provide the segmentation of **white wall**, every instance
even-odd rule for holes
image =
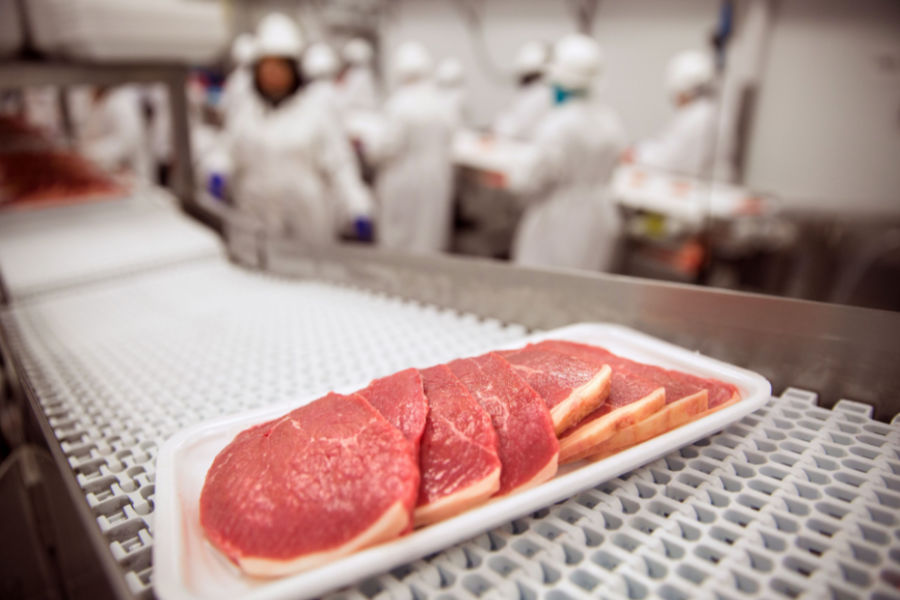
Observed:
[[[492,66],[482,56],[455,3],[447,0],[402,0],[393,3],[382,30],[386,47],[390,49],[406,39],[419,39],[438,57],[457,56],[465,66],[468,74],[467,89],[474,119],[478,125],[487,125],[509,101],[514,91],[511,68],[516,52],[523,43],[536,39],[550,42],[576,29],[576,21],[568,2],[539,0],[492,0],[481,3],[484,45]],[[651,134],[669,117],[671,111],[663,92],[662,78],[667,60],[678,50],[704,45],[717,17],[718,0],[683,0],[675,3],[664,0],[603,0],[596,19],[594,33],[607,52],[607,77],[601,84],[601,93],[620,113],[633,140]]]
[[[384,67],[389,67],[391,51],[405,40],[417,40],[427,46],[437,59],[455,55],[463,64],[466,71],[466,86],[471,116],[477,125],[487,125],[509,101],[514,90],[511,65],[519,45],[533,39],[545,39],[550,41],[574,29],[574,23],[563,2],[499,0],[483,3],[483,36],[485,53],[480,53],[476,33],[466,28],[461,12],[454,2],[435,0],[401,0],[392,4],[382,29],[386,63]],[[390,75],[390,68],[383,70]]]
[[[665,93],[663,82],[665,68],[670,58],[679,51],[692,48],[701,49],[707,48],[710,35],[717,21],[719,5],[718,0],[681,0],[677,2],[662,0],[605,0],[601,4],[594,33],[607,54],[607,76],[603,89],[603,96],[622,116],[631,139],[635,140],[650,136],[660,128],[672,114],[672,108]]]
[[[900,4],[894,0],[819,0],[815,2],[795,0],[781,2],[775,11],[771,42],[748,158],[747,183],[753,186],[778,192],[786,198],[827,207],[841,206],[893,208],[900,213]]]

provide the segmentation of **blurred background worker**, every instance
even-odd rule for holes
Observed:
[[[317,244],[334,240],[342,221],[368,219],[372,202],[359,178],[351,148],[329,112],[302,92],[305,84],[298,62],[302,49],[302,40],[296,25],[285,15],[274,13],[262,18],[257,31],[258,58],[254,66],[254,96],[240,116],[231,142],[237,205],[259,219],[267,234],[293,237],[303,242]]]
[[[343,50],[343,58],[347,66],[341,81],[341,93],[343,97],[343,105],[348,110],[375,110],[379,103],[375,77],[372,67],[374,52],[370,43],[362,38],[354,38],[347,43]]]
[[[323,42],[318,42],[309,46],[303,54],[302,67],[303,73],[308,82],[305,92],[310,98],[323,103],[332,111],[339,112],[339,100],[335,80],[340,68],[340,61],[334,50],[327,44]]]
[[[111,172],[127,172],[144,181],[150,181],[152,177],[153,162],[147,138],[139,90],[133,85],[114,87],[101,86],[94,90],[92,100],[81,131],[79,143],[81,151],[91,160],[104,169]]]
[[[26,88],[22,94],[22,103],[26,122],[38,128],[46,135],[52,139],[61,139],[64,134],[63,120],[59,110],[59,98],[60,90],[55,86],[48,85]]]
[[[464,86],[465,80],[463,67],[458,59],[450,57],[441,61],[436,69],[435,80],[438,90],[445,107],[446,113],[454,131],[462,127],[466,122],[467,110],[465,104],[466,99]]]
[[[707,177],[712,175],[715,157],[717,112],[713,92],[715,69],[712,57],[703,51],[690,50],[679,53],[668,64],[665,81],[667,92],[676,112],[669,124],[655,137],[637,145],[633,152],[625,156],[637,163],[693,177]]]
[[[555,46],[549,77],[553,90],[555,105],[541,123],[535,135],[532,158],[511,176],[510,189],[531,195],[532,202],[519,223],[513,245],[513,259],[520,264],[600,270],[609,269],[617,243],[619,226],[617,212],[608,199],[606,186],[625,143],[625,133],[619,117],[609,108],[593,99],[592,87],[603,71],[603,57],[599,46],[592,38],[579,34],[572,34],[561,39]]]
[[[494,130],[498,135],[526,141],[530,140],[534,134],[539,123],[552,107],[552,97],[551,92],[544,79],[544,74],[549,58],[548,46],[539,42],[529,42],[522,46],[516,57],[515,70],[518,88],[513,102],[497,119]]]
[[[252,68],[256,53],[256,44],[253,34],[244,33],[237,36],[232,44],[231,53],[232,69],[225,81],[220,102],[222,117],[226,128],[233,124],[237,118],[237,113],[247,102],[254,92]]]
[[[144,86],[141,92],[142,98],[142,108],[144,112],[148,138],[155,174],[155,181],[162,185],[168,185],[173,157],[172,128],[171,112],[168,91],[164,84],[157,83]]]
[[[450,159],[451,127],[446,115],[445,105],[430,78],[433,67],[432,58],[422,45],[414,42],[406,42],[397,49],[393,65],[398,87],[386,104],[387,133],[374,157],[380,166],[376,182],[376,196],[378,201],[377,240],[381,245],[418,252],[441,251],[448,247],[451,230],[452,206],[452,167]]]

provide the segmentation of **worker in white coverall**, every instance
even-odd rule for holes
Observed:
[[[638,144],[633,151],[626,154],[626,159],[641,164],[693,177],[708,177],[712,175],[715,159],[717,111],[713,91],[715,72],[713,59],[708,53],[691,50],[679,53],[669,63],[666,75],[666,86],[668,94],[676,109],[675,115],[665,128],[655,137]]]
[[[339,115],[341,111],[339,105],[341,101],[336,85],[336,78],[340,69],[340,61],[334,50],[328,45],[322,42],[318,42],[309,46],[303,54],[302,63],[302,70],[307,81],[306,88],[304,92],[309,98],[321,103],[329,110]]]
[[[619,117],[608,107],[601,104],[592,97],[592,87],[604,68],[601,49],[592,38],[574,33],[562,39],[555,46],[548,78],[553,87],[555,105],[538,127],[530,157],[511,173],[508,184],[510,189],[532,199],[518,226],[513,244],[513,260],[526,265],[603,270],[610,268],[616,246],[620,226],[616,210],[608,198],[606,188],[612,172],[625,145],[625,133]]]
[[[267,16],[260,22],[257,34],[258,58],[254,65],[254,95],[241,113],[230,141],[236,206],[260,220],[267,235],[292,237],[310,244],[326,243],[336,239],[338,228],[348,221],[365,223],[371,212],[371,198],[361,182],[349,143],[326,110],[303,93],[304,81],[298,62],[302,49],[301,36],[295,24],[285,15],[275,13]]]
[[[340,91],[343,98],[343,106],[347,111],[360,110],[377,110],[379,102],[375,77],[372,67],[374,52],[370,43],[363,38],[354,38],[347,43],[343,50],[343,59],[348,66],[341,79]]]
[[[127,85],[112,88],[100,87],[94,90],[91,106],[80,132],[79,147],[81,151],[88,159],[109,172],[129,172],[142,181],[151,181],[153,166],[142,109],[140,90],[134,86]]]
[[[465,79],[463,67],[459,60],[455,58],[446,58],[439,63],[435,75],[435,81],[449,119],[454,130],[461,128],[467,122],[467,111],[464,85]]]
[[[494,126],[494,132],[498,135],[524,141],[530,141],[542,120],[549,112],[553,105],[552,93],[544,78],[544,74],[549,58],[549,52],[546,45],[538,42],[530,42],[522,46],[517,55],[515,65],[518,88],[512,104],[500,114]]]
[[[371,154],[378,167],[376,194],[378,204],[377,227],[377,242],[383,246],[418,252],[444,251],[449,245],[452,221],[452,195],[453,173],[450,156],[451,128],[440,94],[430,79],[432,72],[432,59],[423,46],[414,42],[406,42],[397,49],[393,68],[399,87],[388,100],[385,110],[386,130],[382,143],[375,145]]]
[[[220,101],[221,114],[226,128],[230,127],[237,120],[237,114],[254,93],[252,67],[256,54],[256,42],[254,36],[248,33],[244,33],[237,36],[232,44],[231,53],[232,69],[225,81]]]

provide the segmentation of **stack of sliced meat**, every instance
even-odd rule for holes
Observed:
[[[207,475],[200,501],[200,522],[209,540],[247,574],[264,577],[281,575],[311,568],[426,525],[446,519],[491,499],[535,486],[555,476],[558,464],[588,458],[601,458],[644,441],[740,399],[735,386],[629,360],[598,347],[551,339],[518,350],[484,354],[421,370],[409,369],[378,380],[353,395],[330,394],[277,419],[241,432],[216,458]]]

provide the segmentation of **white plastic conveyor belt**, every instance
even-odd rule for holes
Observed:
[[[185,217],[169,194],[159,187],[141,186],[131,197],[45,209],[0,212],[0,272],[8,299],[13,301],[100,278],[106,278],[201,257],[224,256],[224,249],[217,235],[206,227]]]
[[[889,425],[871,420],[868,406],[844,401],[833,411],[817,408],[812,394],[791,389],[767,407],[717,435],[561,503],[421,561],[417,561],[337,594],[349,598],[493,597],[742,598],[896,598],[900,574],[900,422]],[[291,281],[243,271],[216,259],[173,266],[25,299],[1,313],[9,343],[35,393],[132,593],[151,598],[155,454],[166,437],[203,419],[323,391],[429,361],[435,362],[518,338],[524,329],[386,296],[310,281]]]

